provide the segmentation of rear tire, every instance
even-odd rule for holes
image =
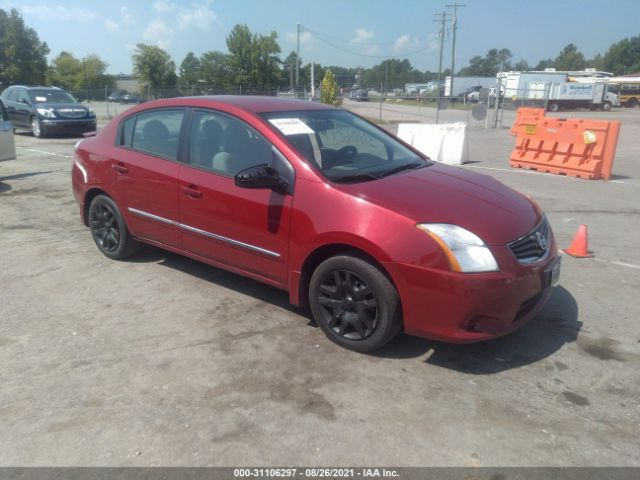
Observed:
[[[97,195],[92,201],[88,211],[89,219],[89,224],[92,236],[99,250],[106,256],[115,260],[122,260],[127,258],[136,252],[139,247],[139,243],[135,241],[129,232],[119,209],[114,201],[106,195]]]
[[[378,349],[395,337],[402,327],[400,300],[397,291],[389,279],[374,265],[368,261],[352,255],[339,255],[326,260],[319,265],[312,276],[309,287],[309,303],[315,320],[330,340],[339,345],[348,349],[360,352],[368,352]]]
[[[559,109],[560,108],[558,104],[554,102],[550,102],[548,106],[548,110],[552,112],[557,112]]]

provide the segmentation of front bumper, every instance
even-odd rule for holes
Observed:
[[[41,118],[40,120],[41,126],[45,129],[47,133],[57,133],[78,132],[83,133],[97,130],[97,121],[95,118],[71,119],[47,119]]]
[[[394,279],[401,298],[405,333],[421,337],[455,343],[468,343],[482,341],[508,334],[524,325],[542,309],[550,297],[552,289],[552,268],[559,260],[556,244],[552,242],[549,255],[541,261],[528,265],[519,264],[505,247],[493,253],[502,269],[498,272],[467,274],[437,270],[408,264],[390,263],[384,265]]]

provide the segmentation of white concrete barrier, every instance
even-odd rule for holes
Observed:
[[[432,160],[448,164],[459,165],[468,161],[468,148],[466,127],[466,123],[462,122],[450,124],[423,124],[403,123],[399,124],[397,136],[431,158]]]

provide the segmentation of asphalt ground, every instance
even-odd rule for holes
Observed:
[[[640,166],[636,157],[640,147],[640,110],[615,110],[610,113],[575,112],[563,114],[593,118],[618,118],[623,122],[612,182],[589,181],[510,169],[507,160],[515,141],[507,129],[469,129],[470,163],[463,167],[491,176],[535,198],[547,213],[560,246],[567,247],[579,224],[588,224],[592,260],[563,256],[561,280],[546,308],[524,328],[507,337],[480,344],[458,346],[401,336],[372,356],[353,353],[330,343],[305,312],[287,305],[287,293],[149,246],[128,262],[113,262],[99,253],[81,220],[70,187],[71,154],[77,138],[36,139],[27,134],[17,133],[18,160],[0,163],[0,419],[0,465],[28,466],[371,465],[416,466],[640,466],[640,309],[637,296],[640,289]]]

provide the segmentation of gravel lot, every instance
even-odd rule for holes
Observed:
[[[150,247],[128,262],[112,262],[99,253],[80,219],[70,186],[71,154],[76,138],[35,139],[27,134],[17,133],[18,160],[0,163],[0,365],[0,419],[0,464],[29,466],[128,465],[423,465],[500,466],[523,465],[640,465],[640,306],[640,208],[640,110],[615,110],[609,113],[571,112],[559,116],[620,119],[623,123],[612,182],[587,181],[508,169],[508,156],[515,143],[508,130],[469,130],[470,163],[464,167],[494,176],[506,184],[536,198],[548,214],[560,246],[567,247],[579,224],[588,223],[594,259],[563,258],[561,281],[544,311],[526,327],[508,337],[481,344],[456,346],[401,336],[375,355],[354,354],[330,343],[304,312],[288,306],[286,292]],[[467,112],[448,112],[443,120],[450,121]],[[344,104],[358,110],[378,106]],[[414,115],[411,110],[400,110],[398,115]]]

